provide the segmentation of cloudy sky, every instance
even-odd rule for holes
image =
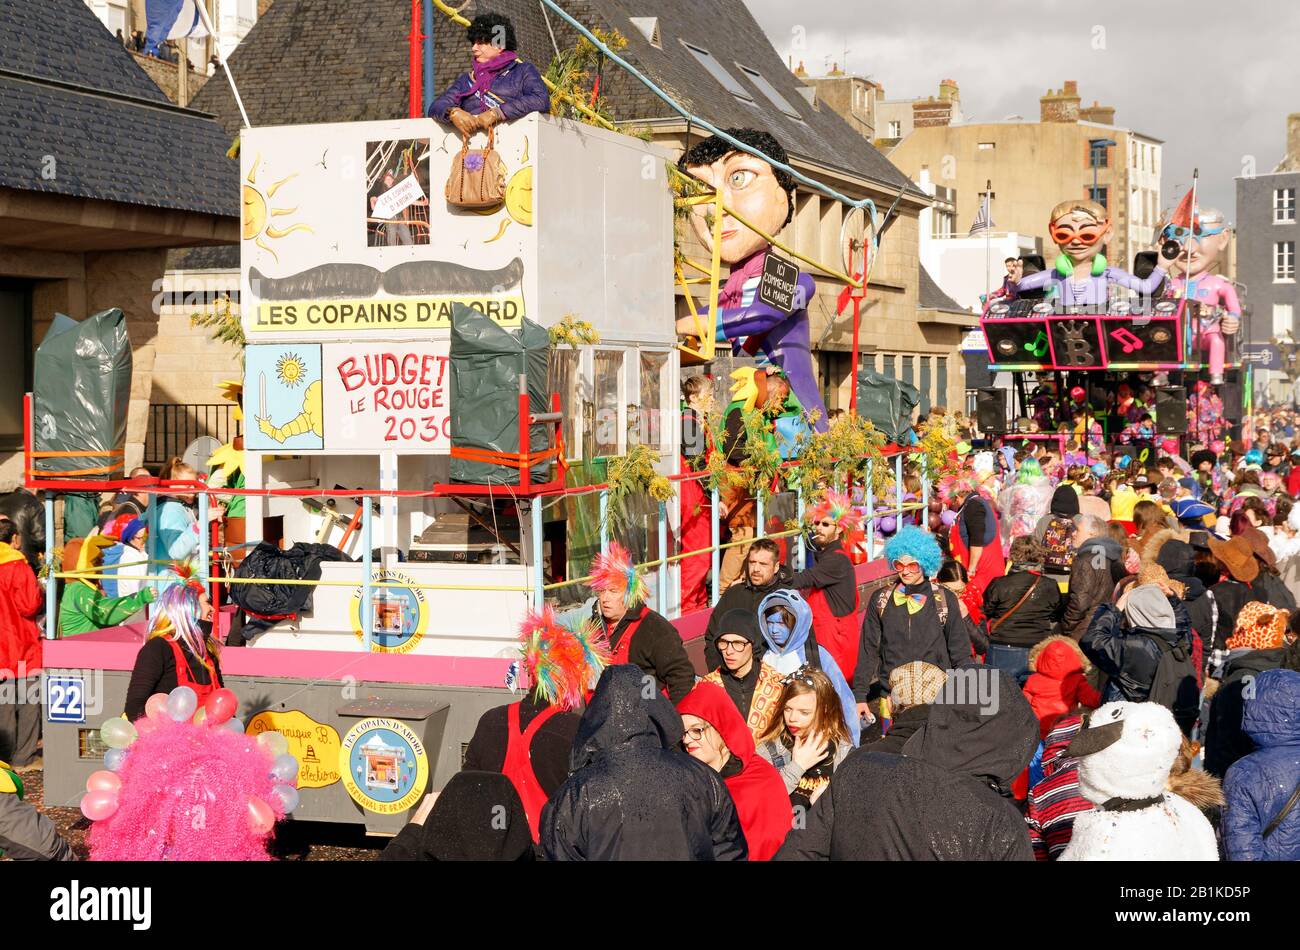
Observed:
[[[956,79],[966,120],[1001,120],[1015,113],[1036,121],[1041,94],[1076,79],[1084,106],[1096,101],[1116,107],[1116,123],[1165,141],[1161,199],[1167,207],[1190,186],[1193,167],[1200,167],[1202,206],[1217,205],[1234,219],[1235,179],[1253,161],[1260,173],[1270,172],[1285,152],[1285,115],[1300,111],[1300,4],[1292,0],[1192,0],[1139,3],[1117,0],[1066,3],[1056,0],[746,0],[782,57],[804,62],[812,75],[822,74],[830,61],[846,61],[849,70],[881,82],[889,99],[934,95],[942,78]]]

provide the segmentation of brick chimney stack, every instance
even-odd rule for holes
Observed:
[[[1300,167],[1300,113],[1291,113],[1287,119],[1287,160],[1295,167]]]
[[[1077,81],[1070,80],[1065,82],[1063,88],[1054,92],[1049,89],[1045,95],[1040,98],[1040,122],[1076,123],[1080,117],[1080,99],[1077,88]]]
[[[1092,106],[1079,109],[1079,119],[1105,125],[1114,125],[1115,108],[1111,106],[1102,106],[1095,99]]]

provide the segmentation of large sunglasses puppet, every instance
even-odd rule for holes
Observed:
[[[1197,350],[1208,350],[1211,383],[1222,384],[1226,349],[1224,336],[1238,332],[1241,308],[1232,282],[1212,270],[1231,240],[1231,232],[1220,211],[1207,208],[1194,215],[1190,212],[1189,208],[1180,207],[1160,230],[1159,239],[1166,257],[1176,250],[1176,254],[1168,265],[1171,275],[1167,290],[1170,296],[1181,300],[1186,295],[1195,305],[1196,317],[1191,326],[1195,334],[1194,343]]]
[[[719,257],[731,270],[718,299],[717,342],[731,342],[733,353],[762,351],[770,361],[782,370],[804,412],[817,415],[814,426],[819,432],[827,430],[827,414],[813,373],[807,305],[815,292],[815,282],[809,274],[800,271],[790,313],[761,301],[758,290],[771,244],[751,229],[724,212]],[[795,181],[789,174],[713,135],[692,146],[680,159],[677,167],[722,193],[722,202],[766,233],[773,236],[793,218]],[[786,151],[770,134],[752,129],[729,129],[726,134],[783,164],[788,162]],[[697,236],[711,253],[713,249],[712,206],[696,205],[691,220]],[[696,332],[695,318],[688,316],[677,320],[677,333],[690,336]]]
[[[1158,265],[1145,280],[1108,264],[1103,252],[1112,232],[1112,224],[1105,208],[1093,200],[1077,199],[1060,203],[1052,211],[1049,222],[1049,233],[1060,252],[1051,268],[1024,277],[1017,285],[1017,292],[1048,288],[1048,293],[1066,307],[1079,306],[1103,308],[1109,305],[1111,283],[1145,295],[1151,295],[1167,277],[1164,268]]]

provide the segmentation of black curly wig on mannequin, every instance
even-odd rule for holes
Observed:
[[[468,43],[484,42],[503,47],[506,51],[517,51],[517,40],[515,30],[510,19],[503,15],[494,13],[485,13],[474,17],[467,29]]]
[[[695,144],[681,156],[677,164],[678,168],[685,172],[689,167],[711,165],[729,153],[737,151],[736,147],[718,136],[711,136]],[[788,156],[782,145],[770,134],[761,130],[742,128],[732,128],[724,130],[727,135],[782,164],[788,164]],[[788,212],[783,226],[793,218],[794,200],[793,195],[796,185],[794,178],[787,172],[774,167],[773,173],[778,183],[786,192],[788,201]]]

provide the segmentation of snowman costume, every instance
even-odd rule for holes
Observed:
[[[1181,733],[1169,709],[1154,703],[1111,702],[1094,711],[1064,754],[1078,759],[1079,793],[1097,807],[1076,817],[1070,842],[1059,861],[1160,861],[1219,860],[1213,827],[1197,807],[1166,789],[1171,768],[1179,752]]]

